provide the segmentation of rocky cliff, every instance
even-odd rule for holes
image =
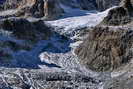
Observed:
[[[132,30],[129,30],[133,28],[126,29],[128,28],[123,29],[125,28],[104,27],[95,27],[93,30],[88,33],[89,36],[85,40],[79,47],[80,48],[77,48],[75,52],[79,57],[80,60],[79,61],[88,68],[89,68],[95,71],[104,71],[113,70],[123,65],[124,64],[128,63],[132,58],[133,53],[131,49],[132,49],[133,39],[132,33],[133,34]]]
[[[118,6],[121,1],[122,0],[96,0],[97,9],[102,11],[107,9],[108,8],[115,6]]]
[[[116,68],[129,60],[133,59],[132,58],[132,52],[133,51],[129,52],[132,48],[133,41],[132,40],[132,26],[126,25],[127,24],[132,24],[130,23],[132,20],[132,15],[133,11],[132,2],[131,0],[123,0],[121,6],[119,7],[117,7],[110,10],[107,16],[106,16],[98,27],[93,28],[92,30],[88,32],[88,38],[77,48],[75,52],[79,57],[81,62],[89,68],[100,71],[110,70],[110,69],[112,70]],[[111,25],[116,25],[116,26],[120,25],[124,25],[125,23],[125,26],[124,27],[120,27],[110,26]]]
[[[6,0],[4,4],[2,5],[1,6],[1,10],[17,9],[18,11],[12,16],[18,16],[16,17],[21,16],[26,16],[24,15],[29,16],[38,17],[36,18],[41,17],[45,17],[49,19],[51,19],[58,18],[63,12],[63,10],[60,6],[58,2],[59,1],[49,0],[44,0],[46,1],[40,0]]]
[[[47,19],[55,19],[61,16],[62,14],[63,16],[64,10],[65,8],[63,7],[77,8],[85,10],[97,10],[102,11],[107,9],[111,7],[119,4],[121,2],[118,0],[107,1],[105,0],[66,0],[68,1],[64,0],[44,0],[46,1],[42,0],[6,0],[5,3],[0,6],[1,11],[2,10],[17,9],[19,10],[15,13],[14,17],[15,16],[26,16],[24,15],[28,16],[41,17],[45,17]]]
[[[110,11],[108,14],[108,16],[104,18],[104,19],[101,23],[101,24],[108,25],[122,25],[127,24],[131,22],[132,22],[133,12],[133,4],[132,6],[133,2],[132,4],[133,1],[131,0],[123,0],[120,5],[119,7],[114,8],[111,10]]]
[[[133,81],[132,76],[133,68],[132,70],[133,62],[133,49],[132,51],[133,43],[133,36],[132,15],[133,11],[132,4],[132,0],[123,0],[118,7],[114,7],[114,8],[110,10],[108,14],[99,25],[95,27],[90,29],[86,34],[88,34],[88,37],[82,41],[84,42],[82,43],[75,49],[75,53],[78,57],[79,62],[89,70],[90,69],[94,71],[101,72],[110,72],[111,78],[107,81],[106,81],[104,86],[103,89],[132,89],[133,87],[132,85]]]

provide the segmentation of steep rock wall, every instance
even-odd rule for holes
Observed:
[[[94,27],[88,34],[88,36],[84,41],[75,51],[75,52],[79,58],[80,63],[84,65],[87,68],[91,69],[95,71],[107,71],[111,70],[111,71],[123,65],[124,64],[129,62],[133,57],[133,53],[131,49],[132,49],[133,43],[133,31],[129,28],[124,28],[106,27]]]
[[[133,2],[132,0],[123,0],[120,5],[119,7],[114,8],[110,10],[108,14],[101,23],[103,25],[122,25],[127,24],[131,22],[132,22],[133,14],[133,4],[132,6]]]

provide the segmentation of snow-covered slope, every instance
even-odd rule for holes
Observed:
[[[106,10],[107,11],[100,12],[96,11],[92,10],[94,11],[89,11],[77,9],[73,9],[69,7],[63,6],[62,7],[64,8],[65,12],[66,12],[62,18],[57,20],[51,21],[47,21],[48,23],[57,28],[57,29],[60,33],[69,35],[73,35],[73,31],[74,32],[79,29],[86,27],[90,27],[95,26],[100,23],[103,19],[103,18],[107,16],[108,12],[111,8]]]

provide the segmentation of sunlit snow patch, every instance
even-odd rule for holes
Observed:
[[[111,9],[113,8],[108,9],[105,11],[101,12],[93,11],[89,11],[77,9],[73,9],[68,7],[63,7],[65,8],[65,12],[67,13],[65,13],[63,18],[57,20],[51,21],[47,21],[47,23],[48,23],[55,27],[59,30],[60,33],[65,34],[73,34],[73,32],[80,28],[95,26],[100,23],[103,19],[105,17],[106,17],[110,9]]]

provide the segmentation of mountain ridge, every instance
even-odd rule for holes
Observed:
[[[132,85],[133,81],[132,77],[133,71],[133,50],[133,45],[132,10],[132,0],[68,0],[8,0],[0,5],[0,70],[0,88],[3,89],[132,89],[133,87]],[[123,21],[128,21],[124,24]],[[127,20],[130,19],[130,21]]]

